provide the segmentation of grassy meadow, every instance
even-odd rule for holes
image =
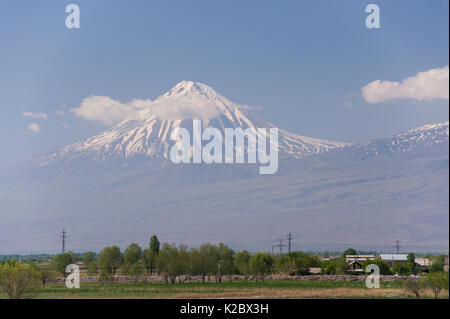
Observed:
[[[37,290],[33,298],[56,299],[99,299],[131,298],[135,299],[148,298],[160,299],[165,298],[281,298],[285,299],[306,298],[414,298],[411,294],[406,291],[404,282],[381,282],[380,289],[367,289],[363,281],[276,281],[254,282],[236,281],[234,282],[223,282],[219,284],[215,282],[171,284],[159,283],[127,282],[91,283],[81,283],[80,289],[67,289],[63,283],[51,284]],[[0,298],[8,298],[4,293],[0,293]],[[441,296],[448,298],[448,293],[444,292]],[[431,293],[424,296],[431,297]]]

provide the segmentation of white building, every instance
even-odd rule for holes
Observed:
[[[389,264],[400,263],[407,262],[407,254],[380,254],[380,256],[379,256],[381,259]]]

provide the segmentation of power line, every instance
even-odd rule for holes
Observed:
[[[283,242],[284,240],[285,239],[281,238],[276,241],[279,241],[279,244],[275,245],[274,246],[274,247],[278,247],[279,248],[279,252],[281,256],[282,254],[282,248],[286,246],[285,245]]]

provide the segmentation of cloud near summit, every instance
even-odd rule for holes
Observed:
[[[156,116],[162,119],[209,119],[217,117],[222,113],[227,112],[227,108],[232,108],[249,109],[249,106],[236,104],[225,98],[206,86],[204,90],[198,92],[188,82],[186,92],[180,89],[178,94],[171,92],[165,94],[153,101],[149,100],[134,99],[129,102],[124,103],[106,96],[90,96],[84,99],[78,107],[71,109],[72,113],[84,119],[94,121],[100,122],[106,125],[114,125],[124,120],[133,119],[145,119]]]
[[[449,100],[449,66],[444,66],[446,67],[431,69],[424,72],[420,72],[399,82],[393,81],[387,81],[376,80],[369,83],[361,89],[362,97],[369,103],[374,104],[396,99],[413,99],[418,100],[441,99]]]
[[[134,99],[127,103],[122,103],[119,101],[106,96],[89,96],[82,101],[79,107],[71,109],[71,112],[78,116],[87,120],[96,121],[100,122],[106,125],[114,125],[126,119],[139,118],[139,111],[147,107],[151,104],[151,100],[146,100]]]
[[[83,100],[79,107],[71,109],[71,112],[83,119],[100,122],[106,125],[114,125],[124,120],[148,118],[152,116],[157,116],[163,119],[170,119],[213,118],[219,115],[220,111],[213,103],[200,99],[195,99],[175,98],[167,99],[161,98],[154,101],[135,99],[125,103],[118,101],[106,96],[89,96]]]

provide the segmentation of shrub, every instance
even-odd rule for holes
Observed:
[[[406,283],[406,288],[407,290],[415,295],[417,299],[421,296],[423,292],[425,287],[424,286],[423,280],[419,279],[414,279],[416,280],[411,280]]]
[[[433,295],[436,300],[443,289],[448,289],[449,283],[449,277],[448,273],[444,272],[433,272],[428,274],[425,278],[425,286],[432,291]]]
[[[15,262],[11,262],[0,266],[0,286],[6,293],[11,299],[18,299],[24,297],[31,297],[39,285],[39,274],[37,270],[33,267],[24,265],[20,263]]]

